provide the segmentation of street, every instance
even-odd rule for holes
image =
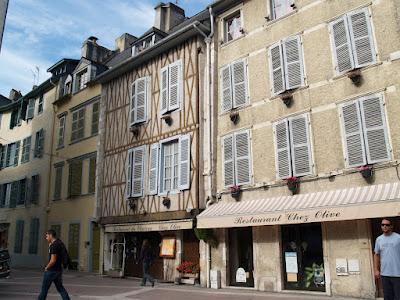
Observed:
[[[353,298],[334,298],[315,295],[305,295],[279,294],[260,292],[251,290],[237,289],[228,289],[214,290],[202,288],[195,286],[175,285],[168,283],[156,283],[154,288],[140,286],[140,280],[136,279],[118,279],[100,276],[86,273],[66,272],[64,275],[64,284],[70,295],[71,299],[103,299],[158,300],[203,300],[208,297],[212,299],[223,300],[307,300],[329,299],[334,300],[355,299]],[[0,299],[33,299],[37,298],[41,287],[42,273],[38,271],[26,270],[13,270],[11,278],[5,279],[0,279]],[[53,284],[46,299],[61,299]]]

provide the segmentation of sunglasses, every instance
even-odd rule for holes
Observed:
[[[382,223],[381,226],[384,227],[389,227],[393,225],[389,224],[386,224]]]

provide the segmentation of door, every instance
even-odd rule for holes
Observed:
[[[188,261],[198,265],[199,263],[199,241],[195,235],[193,230],[191,229],[189,230],[183,230],[183,248],[182,261]]]
[[[71,269],[76,270],[78,270],[79,264],[79,248],[80,228],[80,224],[78,223],[74,223],[76,224],[70,224],[69,226],[68,247],[68,251],[71,261]]]
[[[91,250],[92,268],[91,272],[99,272],[100,249],[100,228],[98,224],[96,223],[92,223],[92,239],[91,246],[92,244]]]

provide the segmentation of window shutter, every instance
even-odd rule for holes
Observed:
[[[61,198],[62,182],[62,176],[63,168],[61,165],[60,167],[56,167],[55,170],[56,174],[55,175],[55,182],[54,195],[54,199],[59,199]]]
[[[132,196],[135,197],[139,197],[143,196],[144,168],[144,166],[145,146],[140,146],[142,147],[135,148],[134,151],[133,160],[132,171],[133,175],[132,180]]]
[[[0,151],[1,149],[0,157],[1,155],[0,162],[0,169],[5,168],[7,149],[7,145],[0,145]]]
[[[191,143],[190,134],[188,134],[180,136],[179,141],[179,174],[178,178],[179,182],[179,186],[178,184],[180,190],[185,190],[190,188],[190,175],[191,167],[190,162],[191,164],[190,157],[191,158],[190,154],[191,150]]]
[[[136,80],[131,86],[131,94],[130,111],[130,116],[129,114],[130,120],[130,126],[134,125],[136,121],[135,117],[136,103]]]
[[[18,196],[17,205],[24,205],[26,202],[27,191],[26,189],[27,185],[27,181],[25,177],[24,179],[20,180],[19,183]]]
[[[347,15],[353,50],[354,60],[355,67],[362,67],[371,63],[375,62],[376,57],[375,53],[369,14],[368,8],[364,8],[364,9],[352,12]]]
[[[149,195],[153,195],[157,194],[158,188],[158,175],[159,149],[159,145],[160,144],[156,143],[151,145],[150,150],[150,160],[149,181]]]
[[[137,80],[135,86],[136,90],[135,95],[135,118],[134,116],[135,123],[142,122],[146,121],[146,89],[147,91],[146,84],[146,77],[144,77]]]
[[[249,184],[251,181],[251,170],[250,147],[250,133],[247,129],[247,131],[239,132],[234,134],[235,156],[235,166],[236,184],[239,185]]]
[[[343,73],[354,68],[354,63],[352,54],[351,43],[349,34],[348,29],[347,18],[343,17],[331,23],[330,24],[330,28],[332,49],[334,57],[335,68],[338,73]]]
[[[20,253],[22,252],[23,244],[24,226],[24,221],[22,220],[17,220],[16,225],[16,232],[14,248],[14,253]]]
[[[78,116],[77,127],[78,125],[77,139],[79,139],[84,138],[85,134],[85,129],[84,131],[85,123],[85,108],[83,108],[78,111]]]
[[[72,196],[77,196],[81,195],[82,175],[82,161],[74,161],[70,163],[69,170],[69,195]]]
[[[98,102],[96,102],[92,104],[92,118],[91,135],[95,135],[98,133],[99,119],[99,107],[100,103]]]
[[[89,77],[88,75],[88,81],[89,81],[93,80],[96,76],[96,66],[92,65],[90,65],[88,69],[89,75],[88,73]]]
[[[5,201],[6,191],[5,186],[6,188],[6,184],[0,184],[0,207],[4,207],[5,205]]]
[[[233,135],[228,135],[224,137],[223,138],[222,142],[223,156],[223,169],[224,187],[230,187],[234,185],[235,185],[234,170],[234,156],[233,149],[234,151],[233,140]]]
[[[304,76],[302,56],[302,46],[300,36],[297,36],[286,39],[283,43],[283,49],[285,65],[285,70],[286,88],[287,90],[296,88],[300,86],[304,85]]]
[[[15,144],[15,153],[13,165],[16,166],[18,166],[19,159],[20,147],[20,141],[17,141]]]
[[[32,119],[34,116],[35,105],[36,99],[30,99],[29,102],[27,111],[26,116],[27,121],[28,119]]]
[[[168,110],[168,99],[169,95],[168,90],[168,66],[167,66],[161,69],[161,87],[160,91],[161,105],[161,114],[163,114],[167,112]]]
[[[365,148],[363,138],[362,126],[361,122],[360,111],[358,103],[358,99],[341,105],[340,108],[340,115],[341,117],[344,136],[344,144],[346,165],[349,167],[354,167],[361,166],[366,164]]]
[[[285,91],[285,76],[284,74],[283,63],[282,46],[280,42],[275,44],[269,48],[270,71],[271,83],[271,91],[273,95],[279,94]]]
[[[180,106],[182,91],[182,62],[183,61],[179,60],[169,65],[169,106],[168,110],[171,110],[178,109]]]
[[[37,254],[38,247],[39,229],[39,219],[37,218],[33,218],[31,221],[30,227],[29,244],[29,248],[28,253],[31,254]]]
[[[232,100],[232,87],[231,74],[231,70],[230,65],[223,67],[220,72],[221,90],[222,91],[221,95],[222,99],[221,98],[222,107],[222,111],[227,111],[231,109],[232,109],[233,105]]]
[[[127,154],[126,167],[126,197],[128,198],[132,197],[132,167],[133,161],[134,149],[129,149]]]
[[[293,176],[302,176],[312,174],[312,163],[310,142],[309,125],[309,119],[307,114],[298,116],[290,118],[289,119],[290,136],[291,144],[291,156],[292,160]]]
[[[290,154],[290,142],[288,126],[288,120],[284,120],[274,124],[276,155],[276,166],[277,178],[283,179],[292,176],[292,170]]]
[[[44,131],[45,130],[41,129],[36,133],[35,148],[35,157],[39,157],[38,158],[42,157],[44,148]]]
[[[31,179],[31,191],[30,189],[31,197],[31,203],[38,204],[39,198],[40,180],[39,175],[33,175]]]
[[[384,109],[382,97],[379,95],[373,95],[360,99],[361,117],[362,115],[363,130],[368,163],[370,164],[390,160],[390,150]]]
[[[95,193],[96,174],[96,157],[91,157],[89,161],[89,176],[88,189],[88,193]]]
[[[11,183],[10,203],[9,206],[11,208],[15,208],[17,203],[17,199],[19,195],[18,196],[19,185],[19,181],[16,181]]]
[[[232,71],[233,91],[233,95],[234,107],[238,107],[243,105],[247,103],[248,94],[247,91],[247,60],[243,59],[232,64]]]

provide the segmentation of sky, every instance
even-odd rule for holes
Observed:
[[[90,36],[97,36],[99,44],[113,50],[115,49],[115,39],[125,32],[139,36],[152,26],[154,22],[154,8],[161,0],[10,0],[7,13],[3,40],[0,52],[0,94],[8,97],[11,87],[25,94],[31,90],[34,84],[39,84],[51,76],[46,70],[62,58],[68,58],[79,59],[82,43]],[[206,7],[212,0],[178,0],[178,5],[184,9],[187,16],[192,16]]]

